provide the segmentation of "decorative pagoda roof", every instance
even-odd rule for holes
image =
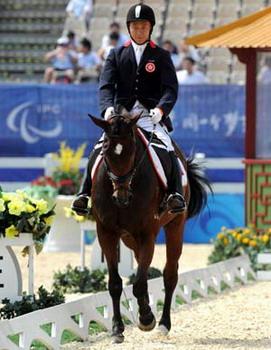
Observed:
[[[218,27],[199,35],[192,36],[186,39],[187,44],[200,47],[233,48],[263,48],[261,49],[271,48],[271,7],[269,7],[225,25]]]

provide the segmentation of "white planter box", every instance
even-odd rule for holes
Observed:
[[[5,298],[9,298],[12,302],[16,300],[20,300],[22,296],[22,277],[20,265],[14,252],[12,246],[29,246],[28,267],[29,271],[28,276],[28,294],[32,295],[34,292],[34,270],[33,266],[34,248],[34,243],[32,234],[28,233],[21,233],[19,236],[11,239],[0,236],[0,301]]]
[[[74,200],[74,196],[69,196],[59,195],[57,197],[55,210],[56,214],[48,236],[45,242],[44,247],[44,252],[80,252],[80,227],[74,219],[65,217],[64,207],[70,207],[73,200]]]

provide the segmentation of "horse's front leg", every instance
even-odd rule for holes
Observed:
[[[139,322],[138,326],[141,330],[146,331],[151,331],[155,327],[156,321],[154,316],[149,305],[148,287],[147,282],[147,277],[148,269],[151,263],[153,257],[154,247],[154,239],[143,243],[140,243],[137,256],[138,268],[136,277],[135,281],[133,285],[133,293],[137,300],[139,308]],[[146,233],[146,237],[148,237]]]
[[[97,225],[98,238],[103,252],[106,258],[108,268],[109,278],[108,286],[110,295],[112,299],[113,307],[112,332],[113,342],[120,343],[124,341],[124,335],[123,337],[124,327],[124,323],[123,323],[120,311],[120,299],[122,292],[122,280],[118,272],[118,251],[119,237],[115,236],[111,231],[110,233],[98,227]]]
[[[179,214],[174,220],[164,227],[166,235],[166,251],[167,259],[163,274],[165,290],[165,297],[162,316],[159,324],[159,328],[163,334],[167,334],[171,328],[171,322],[170,311],[173,293],[176,287],[178,279],[178,262],[182,252],[183,240],[184,218]]]

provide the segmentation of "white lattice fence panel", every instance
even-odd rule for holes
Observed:
[[[110,331],[113,312],[111,300],[110,296],[108,292],[101,292],[75,301],[38,311],[10,320],[1,321],[0,326],[0,349],[16,350],[23,349],[30,349],[31,342],[38,339],[51,349],[59,349],[62,334],[64,330],[69,330],[80,337],[85,341],[88,337],[88,329],[90,321],[96,321]],[[178,283],[173,300],[172,307],[176,307],[176,297],[178,296],[188,303],[192,303],[192,295],[193,291],[197,292],[200,296],[205,297],[208,295],[208,288],[212,287],[218,294],[221,290],[221,283],[224,282],[231,288],[237,283],[236,278],[243,283],[247,283],[249,272],[255,279],[255,275],[250,266],[250,262],[247,256],[239,257],[215,264],[203,269],[193,270],[179,275]],[[132,292],[132,286],[128,286],[124,288],[121,300],[121,313],[125,316],[133,323],[137,323],[137,316],[138,306]],[[164,301],[164,286],[162,277],[148,281],[149,288],[150,302],[153,312],[157,315],[157,305],[160,300]],[[8,339],[9,335],[20,334],[20,342],[19,347]],[[41,329],[41,326],[48,323],[52,324],[51,331],[51,336]],[[79,323],[75,322],[72,317],[79,314]]]
[[[257,258],[257,262],[260,264],[267,265],[271,265],[271,253],[265,252],[267,253],[262,253],[258,254]],[[257,278],[260,280],[271,280],[271,270],[258,270],[257,273]]]

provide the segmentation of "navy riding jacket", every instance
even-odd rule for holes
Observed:
[[[100,97],[100,108],[102,117],[109,106],[122,105],[129,111],[137,100],[146,108],[149,110],[158,106],[163,112],[165,117],[170,113],[177,99],[178,93],[178,84],[175,70],[169,52],[157,46],[151,41],[148,43],[142,55],[141,60],[138,67],[137,65],[133,47],[130,41],[120,48],[112,49],[106,60],[105,65],[100,77],[99,89]]]

